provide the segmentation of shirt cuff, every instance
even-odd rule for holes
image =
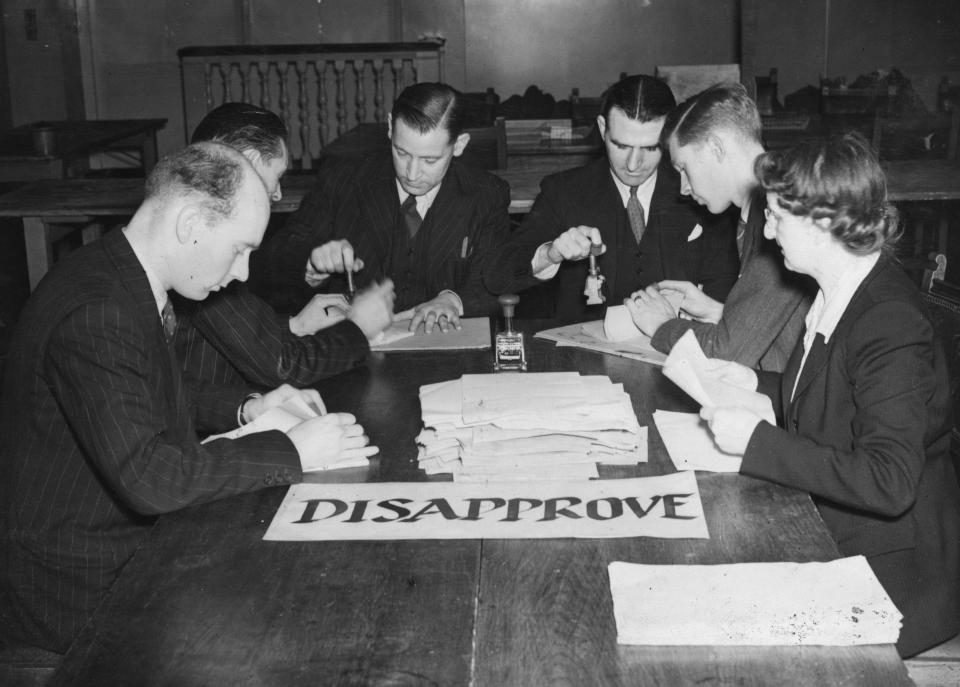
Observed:
[[[556,275],[560,267],[560,263],[552,263],[549,259],[547,255],[552,242],[547,242],[539,246],[531,262],[531,270],[535,278],[544,281],[551,279]]]
[[[461,299],[455,291],[449,290],[442,290],[438,295],[448,294],[452,296],[457,307],[458,315],[462,317],[464,313],[463,305]]]

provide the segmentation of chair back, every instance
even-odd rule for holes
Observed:
[[[469,128],[463,131],[470,134],[470,140],[462,156],[462,162],[484,169],[505,169],[507,165],[507,137],[504,117],[496,117],[492,126]]]

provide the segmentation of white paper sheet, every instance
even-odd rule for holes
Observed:
[[[347,540],[521,538],[605,538],[645,536],[671,538],[708,538],[708,534],[695,474],[684,472],[654,477],[604,480],[496,482],[458,484],[449,482],[334,484],[301,483],[291,486],[263,538],[267,540]]]
[[[429,334],[424,334],[422,324],[417,332],[408,332],[412,318],[395,320],[391,326],[385,331],[382,339],[371,341],[371,350],[379,351],[453,350],[490,348],[491,344],[489,317],[460,319],[462,329],[458,330],[452,329],[445,333],[437,327]]]
[[[651,645],[827,645],[892,644],[898,639],[902,617],[861,555],[824,563],[743,563],[723,565],[646,565],[613,561],[608,568],[619,643]]]
[[[708,371],[708,361],[692,331],[688,330],[680,338],[673,347],[664,365],[663,373],[702,406],[713,407],[741,407],[752,411],[771,424],[776,424],[775,417],[770,399],[762,394],[737,387],[718,379]]]
[[[603,331],[603,321],[599,320],[591,322],[574,324],[538,332],[535,337],[554,341],[559,345],[574,346],[662,366],[667,356],[657,351],[651,346],[649,337],[639,334],[636,338],[620,341],[609,341]]]
[[[653,413],[654,421],[671,459],[677,470],[698,470],[716,472],[739,472],[743,457],[727,454],[720,450],[713,440],[713,436],[705,422],[695,413],[684,413],[658,410]]]

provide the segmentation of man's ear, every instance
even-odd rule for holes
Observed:
[[[178,242],[183,245],[196,240],[200,228],[204,221],[203,214],[198,206],[188,203],[183,205],[177,213],[176,222],[176,234]]]
[[[241,151],[241,154],[253,165],[257,165],[262,159],[260,152],[251,148]]]
[[[705,144],[710,152],[715,158],[717,162],[722,162],[729,151],[727,150],[726,143],[723,138],[711,132],[706,139]]]
[[[597,116],[597,125],[601,139],[605,137],[606,123],[605,117],[602,114]]]
[[[453,156],[461,156],[470,140],[470,134],[465,132],[459,135],[454,143]]]
[[[392,141],[392,113],[387,113],[387,126],[388,124],[387,135],[388,139]]]

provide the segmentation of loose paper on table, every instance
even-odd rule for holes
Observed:
[[[657,645],[832,645],[893,644],[898,638],[902,618],[862,555],[828,562],[792,563],[788,562],[705,565],[648,565],[613,561],[608,568],[619,644]]]
[[[459,321],[463,329],[458,330],[453,328],[444,333],[438,326],[430,333],[425,335],[422,324],[416,332],[410,332],[409,327],[412,320],[408,318],[395,320],[380,336],[371,341],[371,350],[376,351],[462,350],[467,349],[481,349],[490,347],[490,325],[489,318],[480,317],[476,318],[464,318]]]

